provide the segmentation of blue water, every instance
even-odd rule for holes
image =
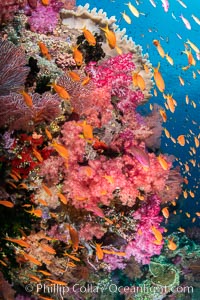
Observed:
[[[173,98],[177,101],[177,107],[174,114],[167,112],[168,118],[167,123],[162,125],[169,130],[172,137],[176,138],[183,133],[188,141],[184,147],[174,143],[163,134],[161,148],[163,152],[175,155],[182,164],[189,162],[190,169],[189,173],[184,173],[185,166],[181,166],[183,176],[189,180],[188,186],[184,186],[184,189],[191,190],[195,193],[195,198],[188,197],[187,199],[180,198],[180,205],[184,212],[189,211],[191,214],[191,219],[195,216],[195,212],[200,210],[200,206],[198,202],[200,198],[199,184],[200,148],[196,149],[196,155],[191,156],[189,153],[190,147],[194,147],[194,139],[189,130],[191,130],[197,137],[199,133],[200,105],[200,76],[196,70],[200,70],[200,61],[196,60],[196,66],[192,66],[189,70],[184,71],[180,68],[187,65],[187,56],[181,52],[185,49],[184,44],[188,39],[194,43],[200,49],[200,26],[191,18],[192,13],[200,19],[200,1],[193,1],[185,0],[183,1],[188,8],[184,8],[177,0],[168,1],[170,5],[167,14],[163,9],[161,1],[157,0],[155,9],[151,4],[149,0],[137,1],[139,5],[134,1],[131,3],[143,14],[138,18],[132,15],[128,7],[123,1],[117,0],[104,0],[98,1],[92,0],[88,1],[82,0],[77,0],[77,5],[84,5],[89,2],[91,8],[104,9],[109,17],[114,15],[120,28],[126,28],[126,33],[138,44],[142,46],[144,53],[149,53],[149,58],[153,66],[157,66],[159,61],[161,64],[160,70],[164,79],[166,87],[165,93],[173,94]],[[152,42],[155,39],[159,40],[166,53],[167,53],[174,59],[174,65],[172,66],[168,63],[166,59],[161,58]],[[164,100],[162,94],[158,91],[158,97],[152,96],[150,103],[158,103],[164,107]],[[192,29],[188,30],[179,16],[182,14],[190,22]],[[130,25],[125,22],[120,13],[125,11],[132,21]],[[179,75],[185,80],[185,85],[181,87],[178,77]],[[191,221],[185,217],[184,221],[186,226],[191,226]],[[185,99],[186,94],[191,99],[189,105],[186,104]],[[189,160],[196,159],[196,167],[193,167]],[[195,109],[191,103],[192,99],[197,104]],[[192,70],[197,74],[196,79],[193,78]],[[197,58],[193,50],[192,51],[195,59]],[[195,225],[199,224],[199,220],[196,220]],[[172,13],[176,17],[176,21],[172,16]],[[145,107],[149,107],[148,103]],[[180,39],[177,34],[182,38]]]

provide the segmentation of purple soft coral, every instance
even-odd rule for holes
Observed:
[[[52,0],[51,1],[48,6],[45,6],[40,3],[38,3],[36,9],[32,10],[31,15],[28,19],[28,22],[30,26],[31,31],[37,32],[39,33],[43,33],[47,34],[48,33],[52,33],[56,27],[56,26],[58,22],[59,15],[59,11],[63,5],[63,3],[58,1]]]
[[[160,199],[156,195],[152,195],[154,196],[149,197],[148,201],[137,210],[133,215],[134,219],[140,220],[139,221],[136,234],[134,240],[130,241],[126,249],[127,258],[129,258],[132,254],[138,262],[144,264],[149,264],[150,260],[153,255],[159,255],[163,246],[164,241],[161,241],[159,245],[155,243],[155,237],[152,231],[152,227],[154,227],[162,233],[164,229],[160,227],[160,223],[162,222],[163,218],[162,216],[159,216],[160,210]]]

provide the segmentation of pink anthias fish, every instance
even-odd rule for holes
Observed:
[[[156,7],[156,5],[154,1],[155,0],[149,0],[153,7]]]
[[[167,0],[161,0],[162,4],[162,8],[163,7],[165,12],[168,12],[169,6],[169,1]]]
[[[150,166],[150,162],[148,154],[142,149],[138,147],[134,146],[132,146],[129,150],[128,148],[128,153],[129,153],[135,157],[142,165],[144,167],[145,167],[149,168]]]
[[[185,27],[189,30],[191,30],[191,26],[188,20],[181,14],[180,17],[185,25]]]

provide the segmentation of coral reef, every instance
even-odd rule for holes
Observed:
[[[78,7],[75,11],[66,9],[67,3],[51,0],[47,6],[40,2],[28,1],[29,6],[14,19],[18,21],[20,32],[9,24],[3,28],[8,40],[16,40],[17,47],[7,41],[1,42],[0,66],[3,72],[0,78],[0,88],[2,92],[0,97],[1,111],[0,115],[2,166],[0,170],[3,177],[0,209],[4,212],[5,217],[17,215],[18,226],[14,222],[11,228],[3,227],[4,238],[0,241],[1,250],[0,261],[6,275],[12,282],[19,299],[28,296],[22,292],[28,282],[37,283],[67,285],[68,291],[67,299],[93,299],[89,292],[74,291],[73,287],[78,280],[85,289],[91,282],[97,290],[105,288],[117,279],[113,274],[119,270],[133,280],[141,279],[142,265],[149,270],[150,285],[161,284],[176,285],[178,281],[176,269],[170,266],[171,276],[166,276],[166,265],[159,268],[159,274],[153,274],[153,257],[160,254],[164,246],[164,228],[162,224],[161,205],[177,198],[181,192],[182,179],[178,170],[173,168],[173,157],[163,154],[158,154],[162,126],[157,107],[149,116],[141,115],[137,110],[138,106],[144,104],[149,98],[152,85],[152,71],[146,72],[144,66],[151,68],[147,55],[142,55],[141,47],[135,45],[115,23],[115,17],[108,18],[104,12],[95,10],[89,11],[88,6]],[[109,46],[102,29],[107,24],[117,40],[118,50]],[[96,39],[96,45],[91,46],[82,33],[85,26]],[[143,89],[134,84],[134,75],[137,70],[144,81]],[[43,298],[52,297],[51,292],[34,290],[33,297]],[[165,276],[165,282],[157,279],[158,275]],[[114,297],[108,293],[108,299]],[[53,299],[59,298],[55,293]]]

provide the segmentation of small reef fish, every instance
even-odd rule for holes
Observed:
[[[50,254],[56,254],[55,248],[54,250],[51,246],[44,244],[41,245],[40,243],[40,246],[42,249]]]
[[[155,45],[160,56],[163,58],[165,57],[165,53],[164,50],[161,45],[159,41],[160,40],[153,40],[153,44]]]
[[[38,277],[30,274],[26,275],[31,279],[32,279],[37,282],[41,282],[41,278]]]
[[[184,233],[185,231],[185,229],[181,227],[176,228],[181,232]]]
[[[73,55],[73,57],[75,61],[77,66],[81,66],[83,62],[83,56],[82,52],[77,48],[81,45],[76,45],[78,46],[72,47]]]
[[[152,6],[156,8],[156,2],[155,4],[154,0],[149,0],[149,1],[152,5]]]
[[[43,158],[39,152],[34,148],[32,148],[33,153],[35,157],[36,157],[39,162],[43,162]]]
[[[108,24],[109,23],[107,23],[105,28],[99,28],[105,32],[105,35],[108,43],[111,49],[114,49],[116,46],[116,37],[115,33],[111,30],[109,29]]]
[[[182,7],[187,8],[186,4],[180,0],[177,0],[178,3],[179,1],[179,3]]]
[[[24,210],[27,212],[37,217],[41,218],[43,213],[42,214],[42,210],[40,209],[35,209],[33,207],[31,211]]]
[[[14,204],[10,201],[4,200],[0,200],[0,205],[2,205],[9,208],[13,208],[14,206]]]
[[[45,133],[48,139],[51,140],[53,139],[51,132],[46,128],[45,129]]]
[[[168,239],[168,245],[167,245],[169,249],[173,251],[177,249],[177,245],[174,243],[173,239]]]
[[[51,197],[52,196],[52,192],[51,191],[46,185],[42,183],[42,187],[47,194],[47,195]]]
[[[175,103],[174,105],[175,101],[172,96],[173,95],[166,94],[168,95],[163,94],[164,99],[168,100],[167,101],[168,108],[169,108],[172,113],[174,113],[175,109]]]
[[[142,149],[138,147],[134,146],[132,146],[127,152],[135,157],[141,164],[143,166],[147,168],[151,167],[150,166],[150,162],[148,154]]]
[[[161,0],[162,4],[162,8],[163,7],[165,12],[168,12],[169,6],[169,1],[167,0]]]
[[[84,87],[86,85],[90,82],[91,78],[89,75],[87,76],[84,78],[83,77],[83,81],[81,83]]]
[[[189,44],[192,49],[197,53],[199,53],[200,51],[198,47],[192,42],[188,39],[187,39],[186,43]]]
[[[103,251],[102,247],[101,249],[102,244],[97,243],[95,244],[96,248],[96,254],[98,259],[101,260],[102,260],[104,255]]]
[[[69,152],[68,152],[67,148],[64,148],[66,147],[62,145],[57,143],[58,142],[54,142],[50,145],[58,152],[59,155],[67,160],[68,160],[69,156]]]
[[[162,233],[154,226],[151,226],[151,229],[155,237],[158,242],[161,242],[163,239]]]
[[[39,40],[38,45],[40,49],[40,51],[44,57],[48,60],[51,60],[51,55],[49,53],[48,49],[44,43],[40,41]]]
[[[185,26],[188,30],[191,30],[191,26],[189,21],[181,14],[180,17],[182,20]]]
[[[67,256],[72,259],[76,261],[80,261],[81,260],[77,257],[73,255],[69,254],[65,252],[64,255]]]
[[[159,109],[159,112],[163,120],[163,122],[166,122],[167,121],[167,117],[166,113],[164,109]]]
[[[70,237],[72,242],[73,250],[76,251],[78,250],[79,244],[79,235],[77,231],[72,227],[70,225],[68,226]]]
[[[23,96],[24,100],[24,101],[28,107],[32,107],[33,106],[33,102],[32,98],[28,93],[23,90],[22,92],[21,90],[20,94]]]
[[[52,86],[55,91],[61,98],[65,100],[69,100],[70,99],[70,95],[69,94],[65,88],[61,86],[56,84],[57,83],[53,83],[49,85]]]
[[[143,78],[139,73],[140,72],[133,72],[132,74],[132,78],[134,86],[139,87],[142,91],[145,90],[146,86],[145,82]]]
[[[29,248],[30,246],[30,244],[29,244],[25,241],[21,239],[18,239],[7,237],[5,238],[4,239],[13,243],[15,243],[21,246],[22,247]]]
[[[154,74],[154,78],[156,85],[160,92],[164,92],[165,88],[165,84],[161,74],[159,70],[160,66],[160,63],[158,63],[158,67],[153,68]]]
[[[181,85],[184,86],[185,83],[182,77],[180,76],[178,77]]]
[[[167,54],[165,54],[165,57],[167,61],[168,61],[170,65],[174,65],[174,62],[172,58]]]
[[[163,215],[167,220],[169,217],[169,211],[167,207],[165,207],[161,210]]]
[[[177,139],[178,143],[182,146],[186,145],[185,144],[185,139],[184,135],[179,135]]]
[[[196,16],[192,14],[191,16],[195,22],[199,25],[200,25],[200,19],[196,17]]]
[[[135,17],[139,17],[140,13],[139,12],[135,6],[133,6],[131,2],[126,3],[124,4],[127,5],[129,9]]]
[[[62,285],[66,286],[66,282],[55,280],[51,279],[47,278],[49,279],[45,279],[52,283],[58,285]]]
[[[51,1],[47,0],[41,0],[42,4],[45,6],[49,5],[49,2]]]
[[[191,52],[192,51],[190,51],[186,49],[184,49],[186,50],[182,52],[185,53],[187,56],[188,60],[188,64],[191,65],[195,66],[196,64],[196,62]]]
[[[74,81],[80,81],[80,76],[78,75],[79,74],[73,71],[69,71],[68,74],[70,78]]]
[[[158,157],[158,161],[160,164],[163,170],[168,170],[168,164],[166,160],[160,155]]]
[[[132,22],[131,23],[131,18],[124,12],[126,11],[122,12],[121,13],[123,18],[127,24],[131,24]]]
[[[58,196],[61,202],[66,205],[68,203],[68,199],[61,193],[57,193]]]
[[[24,252],[23,251],[23,255],[25,259],[34,264],[40,266],[42,266],[42,263],[32,256]]]
[[[52,273],[42,270],[38,270],[39,273],[41,273],[46,276],[50,276],[51,274]]]
[[[95,46],[96,44],[96,40],[93,34],[87,29],[86,30],[86,26],[84,26],[83,30],[82,28],[83,34],[85,38],[89,44],[91,46]]]

